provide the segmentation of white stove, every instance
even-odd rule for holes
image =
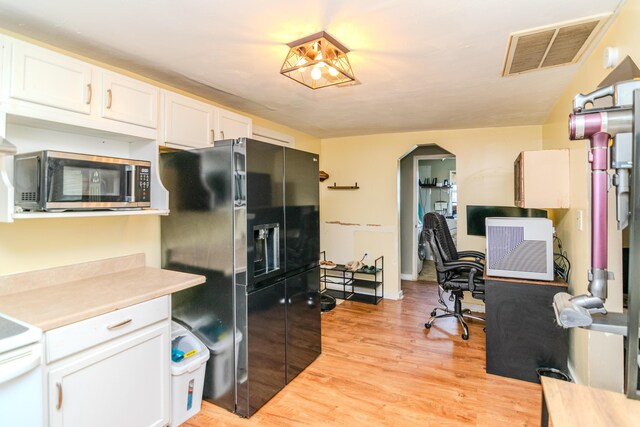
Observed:
[[[16,319],[0,314],[0,425],[15,426],[35,427],[44,425],[43,410],[43,392],[41,331]]]

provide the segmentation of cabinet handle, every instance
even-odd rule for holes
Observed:
[[[211,144],[214,144],[215,138],[215,130],[213,129],[211,129]]]
[[[87,83],[87,97],[86,104],[90,104],[92,100],[92,86],[90,82],[88,85]]]
[[[223,130],[219,131],[221,132],[222,139],[224,140],[225,139],[224,132]]]
[[[109,89],[107,91],[107,101],[106,108],[109,109],[112,107],[112,91],[113,90]]]
[[[56,407],[57,410],[60,410],[62,406],[63,399],[63,395],[62,384],[60,383],[56,383],[56,385],[58,396]]]
[[[106,329],[111,330],[119,328],[128,324],[132,322],[132,319],[130,318],[112,325],[108,325]]]

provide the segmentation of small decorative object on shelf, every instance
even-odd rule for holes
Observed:
[[[356,181],[355,185],[351,186],[337,186],[335,182],[333,186],[326,187],[329,189],[346,190],[359,189],[359,187]]]
[[[348,265],[338,264],[332,261],[327,261],[325,251],[322,251],[320,264],[321,272],[321,284],[322,292],[337,298],[348,300],[373,304],[377,304],[384,298],[384,263],[383,256],[376,258],[373,265],[369,266],[365,265],[359,266],[358,270],[352,271]]]
[[[319,171],[319,178],[320,182],[322,182],[329,178],[329,174],[324,171],[320,170],[322,171]]]

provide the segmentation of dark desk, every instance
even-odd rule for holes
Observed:
[[[568,339],[568,331],[557,325],[552,305],[553,297],[557,292],[567,292],[567,283],[558,281],[548,282],[519,279],[507,279],[485,276],[486,332],[486,372],[532,382],[539,382],[536,371],[540,367],[548,367],[555,368],[567,373]]]

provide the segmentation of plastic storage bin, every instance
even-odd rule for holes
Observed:
[[[211,357],[207,363],[207,373],[208,379],[204,393],[207,398],[215,399],[219,398],[229,391],[233,386],[234,378],[234,373],[237,369],[238,363],[239,346],[242,339],[242,333],[236,329],[235,340],[235,352],[234,350],[232,334],[228,334],[218,341],[214,342],[203,341],[210,352]]]
[[[201,342],[188,330],[176,322],[172,322],[172,360],[171,369],[172,377],[171,386],[172,404],[171,421],[170,426],[178,426],[199,412],[201,408],[206,364],[209,358],[209,352],[206,346]],[[181,360],[175,362],[181,356]]]

